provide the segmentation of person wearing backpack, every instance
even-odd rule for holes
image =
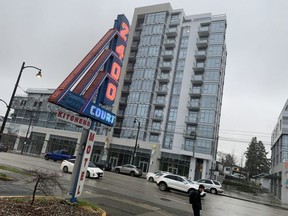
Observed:
[[[204,185],[200,184],[198,190],[196,190],[192,191],[190,195],[189,196],[189,203],[192,204],[192,208],[194,213],[194,216],[200,216],[200,210],[202,210],[201,199],[201,197],[205,196],[204,189],[205,189]]]

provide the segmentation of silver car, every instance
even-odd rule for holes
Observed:
[[[116,173],[119,173],[128,174],[132,176],[142,176],[142,170],[139,168],[133,165],[129,164],[124,164],[126,165],[116,166],[114,169]]]
[[[195,183],[199,185],[201,184],[205,186],[205,191],[211,192],[213,194],[223,193],[224,191],[220,182],[215,180],[205,179],[201,179],[195,182]]]

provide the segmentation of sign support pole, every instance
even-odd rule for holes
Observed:
[[[77,201],[76,193],[77,185],[80,173],[81,165],[81,164],[83,157],[86,141],[88,137],[88,129],[84,129],[81,136],[80,143],[78,147],[77,155],[76,158],[71,178],[69,193],[71,195],[70,202],[72,203],[76,203]]]

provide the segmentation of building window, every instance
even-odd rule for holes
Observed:
[[[201,107],[204,108],[212,108],[216,109],[217,103],[217,97],[215,96],[204,96],[203,94],[201,102]]]
[[[215,118],[215,111],[211,110],[201,110],[200,113],[199,123],[203,123],[214,124]]]
[[[213,138],[214,130],[213,126],[209,126],[199,125],[197,131],[197,136],[205,138]]]
[[[226,27],[226,25],[225,21],[219,21],[215,22],[211,22],[213,23],[210,25],[210,31],[213,32],[224,32]]]
[[[218,92],[218,84],[216,83],[206,83],[208,84],[204,84],[203,91],[204,94],[217,94]]]
[[[149,140],[151,142],[158,142],[159,141],[159,137],[160,136],[156,135],[151,134]]]
[[[169,116],[169,121],[176,121],[177,115],[177,111],[179,111],[175,108],[171,108],[173,109],[170,109]]]

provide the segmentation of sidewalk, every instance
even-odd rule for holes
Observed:
[[[247,201],[260,204],[276,207],[288,210],[288,205],[282,204],[281,201],[271,195],[267,193],[263,193],[255,194],[248,193],[237,191],[230,191],[225,190],[223,194],[220,195],[236,199]]]

